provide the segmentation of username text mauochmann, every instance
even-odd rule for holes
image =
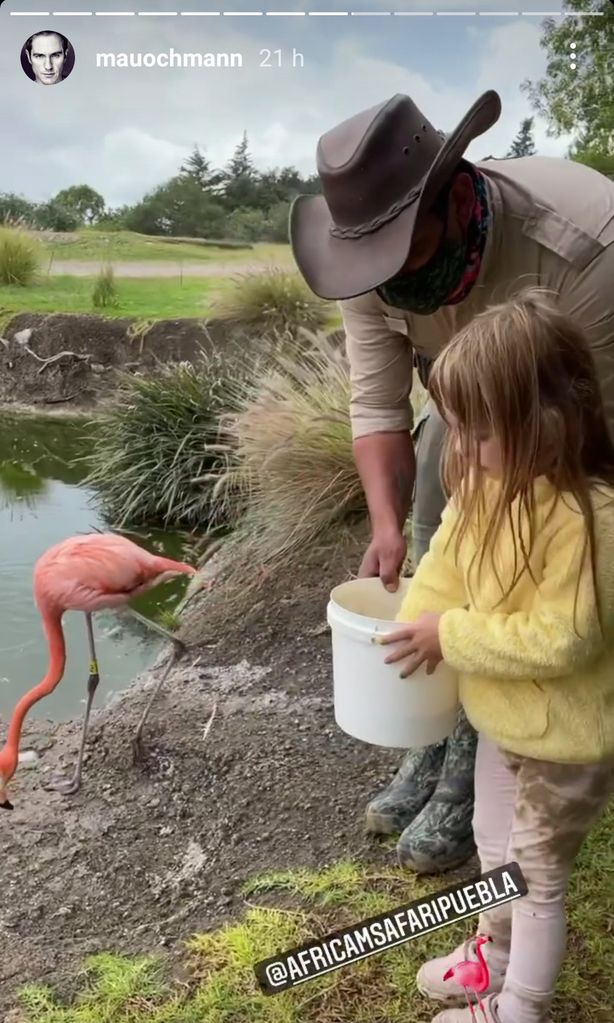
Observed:
[[[168,52],[156,53],[141,53],[109,52],[96,54],[96,66],[103,68],[151,68],[155,67],[198,68],[204,68],[243,67],[243,55],[238,52],[180,53],[171,48]]]

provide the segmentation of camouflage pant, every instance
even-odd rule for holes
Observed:
[[[566,940],[565,898],[568,881],[575,859],[584,839],[602,813],[614,788],[614,762],[595,764],[558,764],[525,758],[503,752],[480,733],[476,759],[474,831],[483,872],[511,861],[519,862],[528,887],[528,895],[480,916],[479,929],[493,937],[491,961],[506,969],[505,984],[496,1004],[501,1023],[544,1023],[565,952]]]
[[[418,563],[427,551],[432,537],[437,529],[446,503],[446,499],[440,480],[440,462],[446,427],[433,402],[429,398],[416,421],[413,432],[416,455],[416,482],[412,510],[412,531],[414,564]]]

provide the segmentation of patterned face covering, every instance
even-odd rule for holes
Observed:
[[[442,306],[459,302],[467,295],[478,276],[486,237],[489,215],[485,181],[479,172],[468,165],[467,172],[473,177],[475,204],[465,240],[458,241],[447,237],[447,216],[441,241],[435,253],[426,264],[414,271],[397,275],[376,290],[385,303],[393,307],[406,309],[419,315],[431,315]]]

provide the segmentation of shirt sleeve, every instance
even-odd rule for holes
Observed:
[[[456,562],[455,551],[455,542],[451,535],[457,518],[457,513],[449,502],[444,510],[439,527],[432,539],[428,551],[422,558],[412,579],[397,618],[398,622],[411,622],[424,612],[441,613],[451,608],[463,608],[468,603],[463,574]]]
[[[510,613],[482,612],[471,609],[448,610],[439,622],[439,637],[444,660],[460,673],[503,679],[547,679],[567,676],[592,661],[603,647],[596,606],[589,552],[584,550],[584,520],[578,512],[555,532],[546,549],[543,575],[530,610]],[[612,597],[612,580],[607,588]],[[610,563],[613,551],[608,551]],[[608,569],[611,577],[614,568]]]
[[[574,278],[563,282],[560,289],[560,307],[581,326],[587,337],[595,363],[610,433],[614,441],[614,223],[614,219],[609,226],[610,235],[599,254]]]
[[[353,439],[379,432],[402,432],[411,430],[412,420],[410,398],[413,371],[412,346],[407,336],[390,328],[386,322],[385,315],[372,292],[357,298],[341,302],[340,307],[346,339],[346,351],[350,367],[351,397],[350,411]]]

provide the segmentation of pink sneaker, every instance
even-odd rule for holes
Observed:
[[[427,961],[419,969],[416,980],[417,986],[421,993],[432,1000],[445,1002],[454,1005],[467,1005],[466,989],[452,976],[444,980],[444,976],[462,962],[478,963],[477,944],[477,936],[468,940],[447,955]],[[483,1001],[489,994],[498,994],[502,989],[505,977],[505,971],[488,963],[488,967],[490,983],[487,989],[479,995]],[[468,993],[471,1001],[475,1002],[475,997],[470,989]]]

